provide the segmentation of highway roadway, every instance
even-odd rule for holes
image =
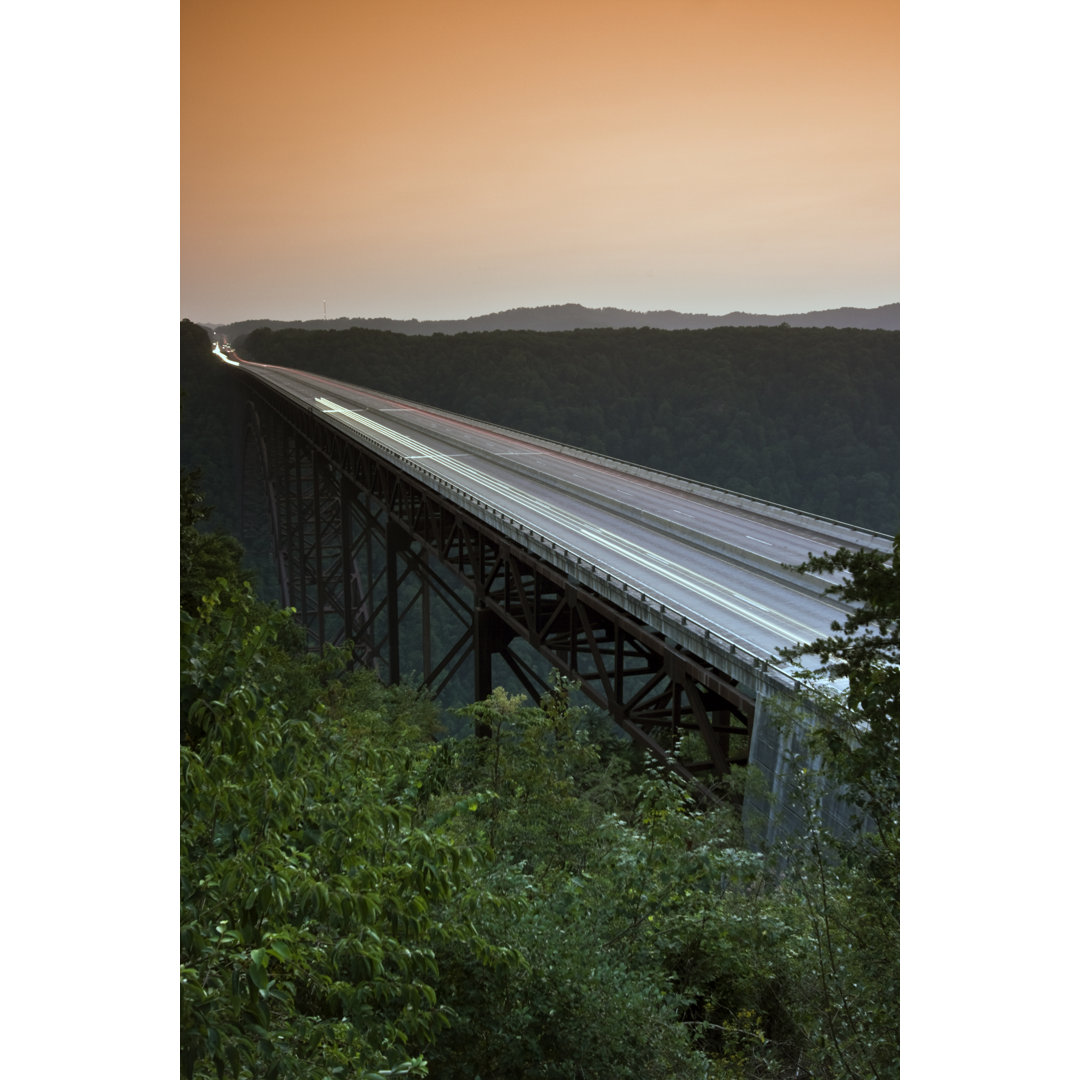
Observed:
[[[840,546],[891,551],[890,538],[586,453],[308,373],[240,361],[242,366],[283,393],[319,411],[338,428],[378,445],[406,467],[451,485],[591,566],[715,636],[760,660],[774,660],[776,650],[824,636],[847,611],[835,598],[822,596],[825,581],[794,574],[783,567]],[[221,358],[235,364],[240,358],[219,352]]]

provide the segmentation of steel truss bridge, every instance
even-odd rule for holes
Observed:
[[[823,592],[828,580],[793,573],[787,566],[840,546],[890,551],[889,537],[299,371],[248,363],[218,353],[236,364],[246,394],[245,475],[262,477],[283,604],[294,608],[313,645],[351,643],[356,662],[374,668],[390,683],[410,675],[437,696],[464,680],[470,700],[481,700],[503,679],[515,680],[538,702],[554,669],[580,684],[584,694],[669,767],[708,791],[734,766],[757,761],[778,771],[779,747],[765,744],[760,722],[771,698],[799,688],[775,659],[776,649],[823,635],[846,610]]]

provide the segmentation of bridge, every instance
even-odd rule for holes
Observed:
[[[848,609],[826,593],[828,577],[797,574],[788,566],[840,547],[891,551],[890,537],[301,371],[244,362],[231,350],[218,356],[236,365],[247,396],[247,457],[263,478],[283,605],[294,607],[313,643],[352,641],[356,659],[394,683],[411,672],[438,697],[457,679],[468,681],[468,700],[480,700],[508,676],[539,701],[552,669],[565,674],[636,740],[685,778],[712,792],[734,764],[756,763],[777,785],[781,777],[782,739],[768,719],[770,704],[801,689],[775,652],[826,634]]]

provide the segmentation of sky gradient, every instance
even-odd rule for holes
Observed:
[[[899,0],[455,0],[292,0],[181,0],[181,316],[219,323],[253,317],[308,319],[330,317],[461,318],[514,307],[562,303],[722,314],[735,310],[780,314],[848,305],[871,307],[899,300]]]

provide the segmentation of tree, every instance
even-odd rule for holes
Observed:
[[[817,1075],[882,1078],[899,1076],[899,920],[900,888],[899,755],[900,563],[898,534],[889,553],[841,550],[830,555],[810,558],[799,569],[843,573],[846,577],[827,591],[857,606],[843,624],[833,623],[833,634],[782,654],[788,660],[804,652],[821,657],[827,675],[847,683],[840,693],[818,683],[818,718],[808,738],[809,753],[789,765],[797,790],[802,792],[808,828],[785,845],[788,878],[802,901],[811,932],[817,985],[808,996],[820,1002],[810,1044],[816,1055]],[[820,801],[823,790],[839,792],[852,808],[852,832],[833,835],[821,825]]]
[[[388,715],[393,695],[369,675],[348,676],[344,649],[309,658],[289,651],[291,613],[259,604],[235,565],[206,588],[208,566],[229,563],[223,548],[211,552],[193,530],[182,531],[182,595],[191,598],[191,610],[181,609],[180,886],[180,1041],[182,1073],[188,1077],[304,1077],[426,1074],[421,1050],[450,1020],[437,1000],[435,948],[472,948],[476,935],[469,923],[436,921],[432,910],[466,885],[475,853],[420,816],[414,804],[432,747],[423,732],[427,720]]]
[[[219,578],[234,586],[250,578],[241,568],[242,547],[236,539],[226,533],[201,531],[198,526],[210,516],[211,508],[207,506],[201,488],[201,470],[181,471],[180,538],[180,578],[181,586],[180,605],[182,610],[194,615],[204,595],[216,587]]]
[[[643,813],[650,815],[648,837],[601,806],[626,779],[620,764],[601,762],[583,711],[569,706],[570,685],[554,676],[555,691],[537,709],[497,688],[489,698],[465,710],[491,734],[456,740],[433,761],[431,812],[437,815],[465,793],[472,813],[457,816],[454,827],[471,846],[489,845],[485,863],[473,874],[473,886],[498,896],[504,903],[444,917],[474,919],[482,938],[507,945],[514,960],[495,963],[458,945],[439,951],[440,997],[454,1013],[454,1022],[425,1052],[436,1076],[468,1080],[478,1075],[575,1080],[583,1076],[663,1080],[671,1076],[706,1077],[707,1061],[692,1045],[691,1029],[680,1021],[681,997],[673,991],[652,941],[653,918],[682,898],[682,884],[671,858],[687,857],[681,832],[678,845],[667,845],[671,824],[664,810],[682,801],[662,779],[650,780]]]
[[[832,623],[833,634],[806,645],[782,651],[781,656],[792,661],[804,653],[819,656],[828,675],[847,682],[847,687],[836,707],[827,710],[826,721],[813,733],[817,748],[823,752],[830,777],[845,788],[849,801],[873,820],[879,828],[886,826],[899,809],[900,591],[899,534],[894,538],[891,555],[869,550],[854,552],[843,548],[830,555],[810,558],[797,569],[807,572],[842,572],[848,577],[825,591],[857,606],[842,624]]]

